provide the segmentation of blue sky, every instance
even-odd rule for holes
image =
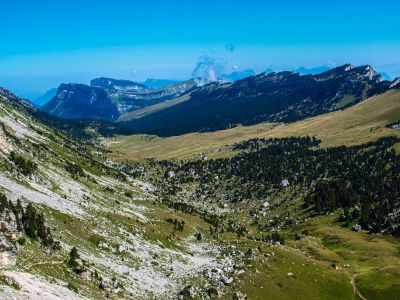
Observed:
[[[301,66],[312,67],[324,65],[338,65],[349,62],[356,64],[372,64],[380,71],[385,71],[393,77],[400,75],[400,46],[399,21],[400,1],[341,0],[329,1],[290,0],[272,1],[265,0],[231,1],[220,0],[186,1],[175,0],[163,1],[92,0],[46,1],[19,0],[15,1],[2,1],[1,8],[0,85],[10,89],[25,97],[33,98],[62,82],[88,82],[92,77],[109,76],[140,81],[148,77],[169,78],[189,78],[199,57],[205,54],[218,58],[226,62],[226,70],[253,68],[259,70],[271,67],[275,69],[293,69]],[[233,49],[227,49],[226,45],[234,45]]]

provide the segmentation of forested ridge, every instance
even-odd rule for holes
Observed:
[[[153,134],[161,136],[171,136],[194,132],[210,132],[234,127],[240,124],[248,126],[264,122],[282,122],[289,123],[348,107],[358,103],[368,98],[388,91],[393,84],[385,80],[370,66],[357,67],[350,65],[344,65],[323,73],[315,75],[302,75],[292,72],[283,72],[263,74],[252,76],[230,83],[223,84],[213,83],[195,89],[191,94],[189,100],[128,122],[130,128],[135,129],[137,133]]]

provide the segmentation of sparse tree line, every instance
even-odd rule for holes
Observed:
[[[86,174],[85,173],[81,166],[77,164],[67,161],[66,164],[65,168],[67,172],[69,172],[74,178],[85,177]]]
[[[17,231],[26,234],[17,241],[22,245],[26,242],[26,237],[30,238],[31,240],[39,242],[45,249],[52,251],[57,251],[61,250],[61,246],[60,242],[55,240],[50,229],[46,224],[46,221],[43,214],[38,213],[36,209],[32,203],[29,203],[24,207],[19,199],[15,204],[6,198],[5,194],[0,193],[0,216],[6,210],[14,214],[15,218],[16,226]],[[76,274],[81,274],[87,270],[86,261],[82,260],[76,247],[72,247],[65,262],[68,267]],[[103,281],[96,271],[94,274],[97,281]]]
[[[61,249],[60,243],[53,238],[50,228],[46,226],[45,221],[43,214],[37,212],[34,206],[30,203],[23,207],[20,200],[15,204],[8,200],[6,196],[0,193],[0,214],[6,209],[12,212],[15,216],[16,223],[18,231],[27,234],[25,235],[35,241],[39,241],[43,246],[52,250],[56,251]],[[25,239],[21,239],[19,243],[23,243]]]
[[[26,176],[30,176],[31,175],[36,171],[37,167],[36,163],[34,162],[30,159],[14,151],[12,151],[9,156],[10,159],[15,165],[18,169],[19,172]]]
[[[280,233],[276,231],[269,235],[262,235],[261,237],[257,237],[253,239],[269,243],[273,243],[276,244],[278,243],[284,245],[286,241],[285,236]],[[295,235],[295,239],[299,237],[298,235]]]
[[[180,221],[177,219],[167,218],[166,221],[168,223],[173,224],[174,228],[174,230],[181,231],[181,233],[184,229],[185,222],[183,221],[184,220]]]
[[[215,227],[217,227],[221,224],[223,223],[224,216],[217,216],[206,211],[200,209],[194,206],[189,203],[183,202],[173,201],[170,196],[171,195],[167,196],[164,195],[162,199],[162,203],[167,206],[181,212],[189,214],[198,216],[206,222],[210,224]]]
[[[288,144],[292,146],[313,147],[318,147],[322,141],[314,137],[306,136],[304,137],[300,137],[293,140],[293,138],[255,138],[237,143],[234,144],[232,148],[234,150],[241,150],[258,151],[265,147],[274,145],[283,146],[283,147]]]
[[[400,140],[391,136],[377,141],[351,147],[315,148],[320,142],[316,139],[305,137],[267,140],[255,139],[234,146],[240,149],[250,150],[232,158],[224,158],[212,160],[167,164],[167,168],[175,173],[175,177],[168,179],[166,198],[174,197],[185,183],[197,187],[195,200],[200,201],[210,198],[218,198],[231,203],[263,199],[274,191],[287,188],[289,186],[296,186],[307,192],[304,206],[312,208],[316,214],[323,214],[344,208],[344,217],[349,225],[356,223],[360,224],[362,228],[371,232],[388,232],[395,235],[400,234],[398,210],[400,206],[400,158],[393,149],[393,145]]]

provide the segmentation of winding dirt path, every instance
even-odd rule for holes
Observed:
[[[368,299],[364,297],[358,289],[357,289],[355,281],[357,276],[361,274],[355,274],[351,279],[351,283],[353,287],[354,294],[357,295],[360,299],[364,300],[368,300]]]

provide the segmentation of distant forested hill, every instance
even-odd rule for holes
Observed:
[[[199,88],[192,92],[188,100],[169,106],[162,110],[156,110],[151,114],[146,114],[141,118],[129,121],[129,125],[135,132],[165,136],[178,135],[191,132],[198,132],[213,131],[233,127],[239,124],[250,125],[266,121],[277,122],[291,122],[353,105],[374,95],[387,91],[393,84],[387,81],[370,66],[355,67],[351,65],[345,65],[317,75],[301,75],[297,73],[287,72],[264,74],[250,77],[231,83],[223,84],[213,83]]]

